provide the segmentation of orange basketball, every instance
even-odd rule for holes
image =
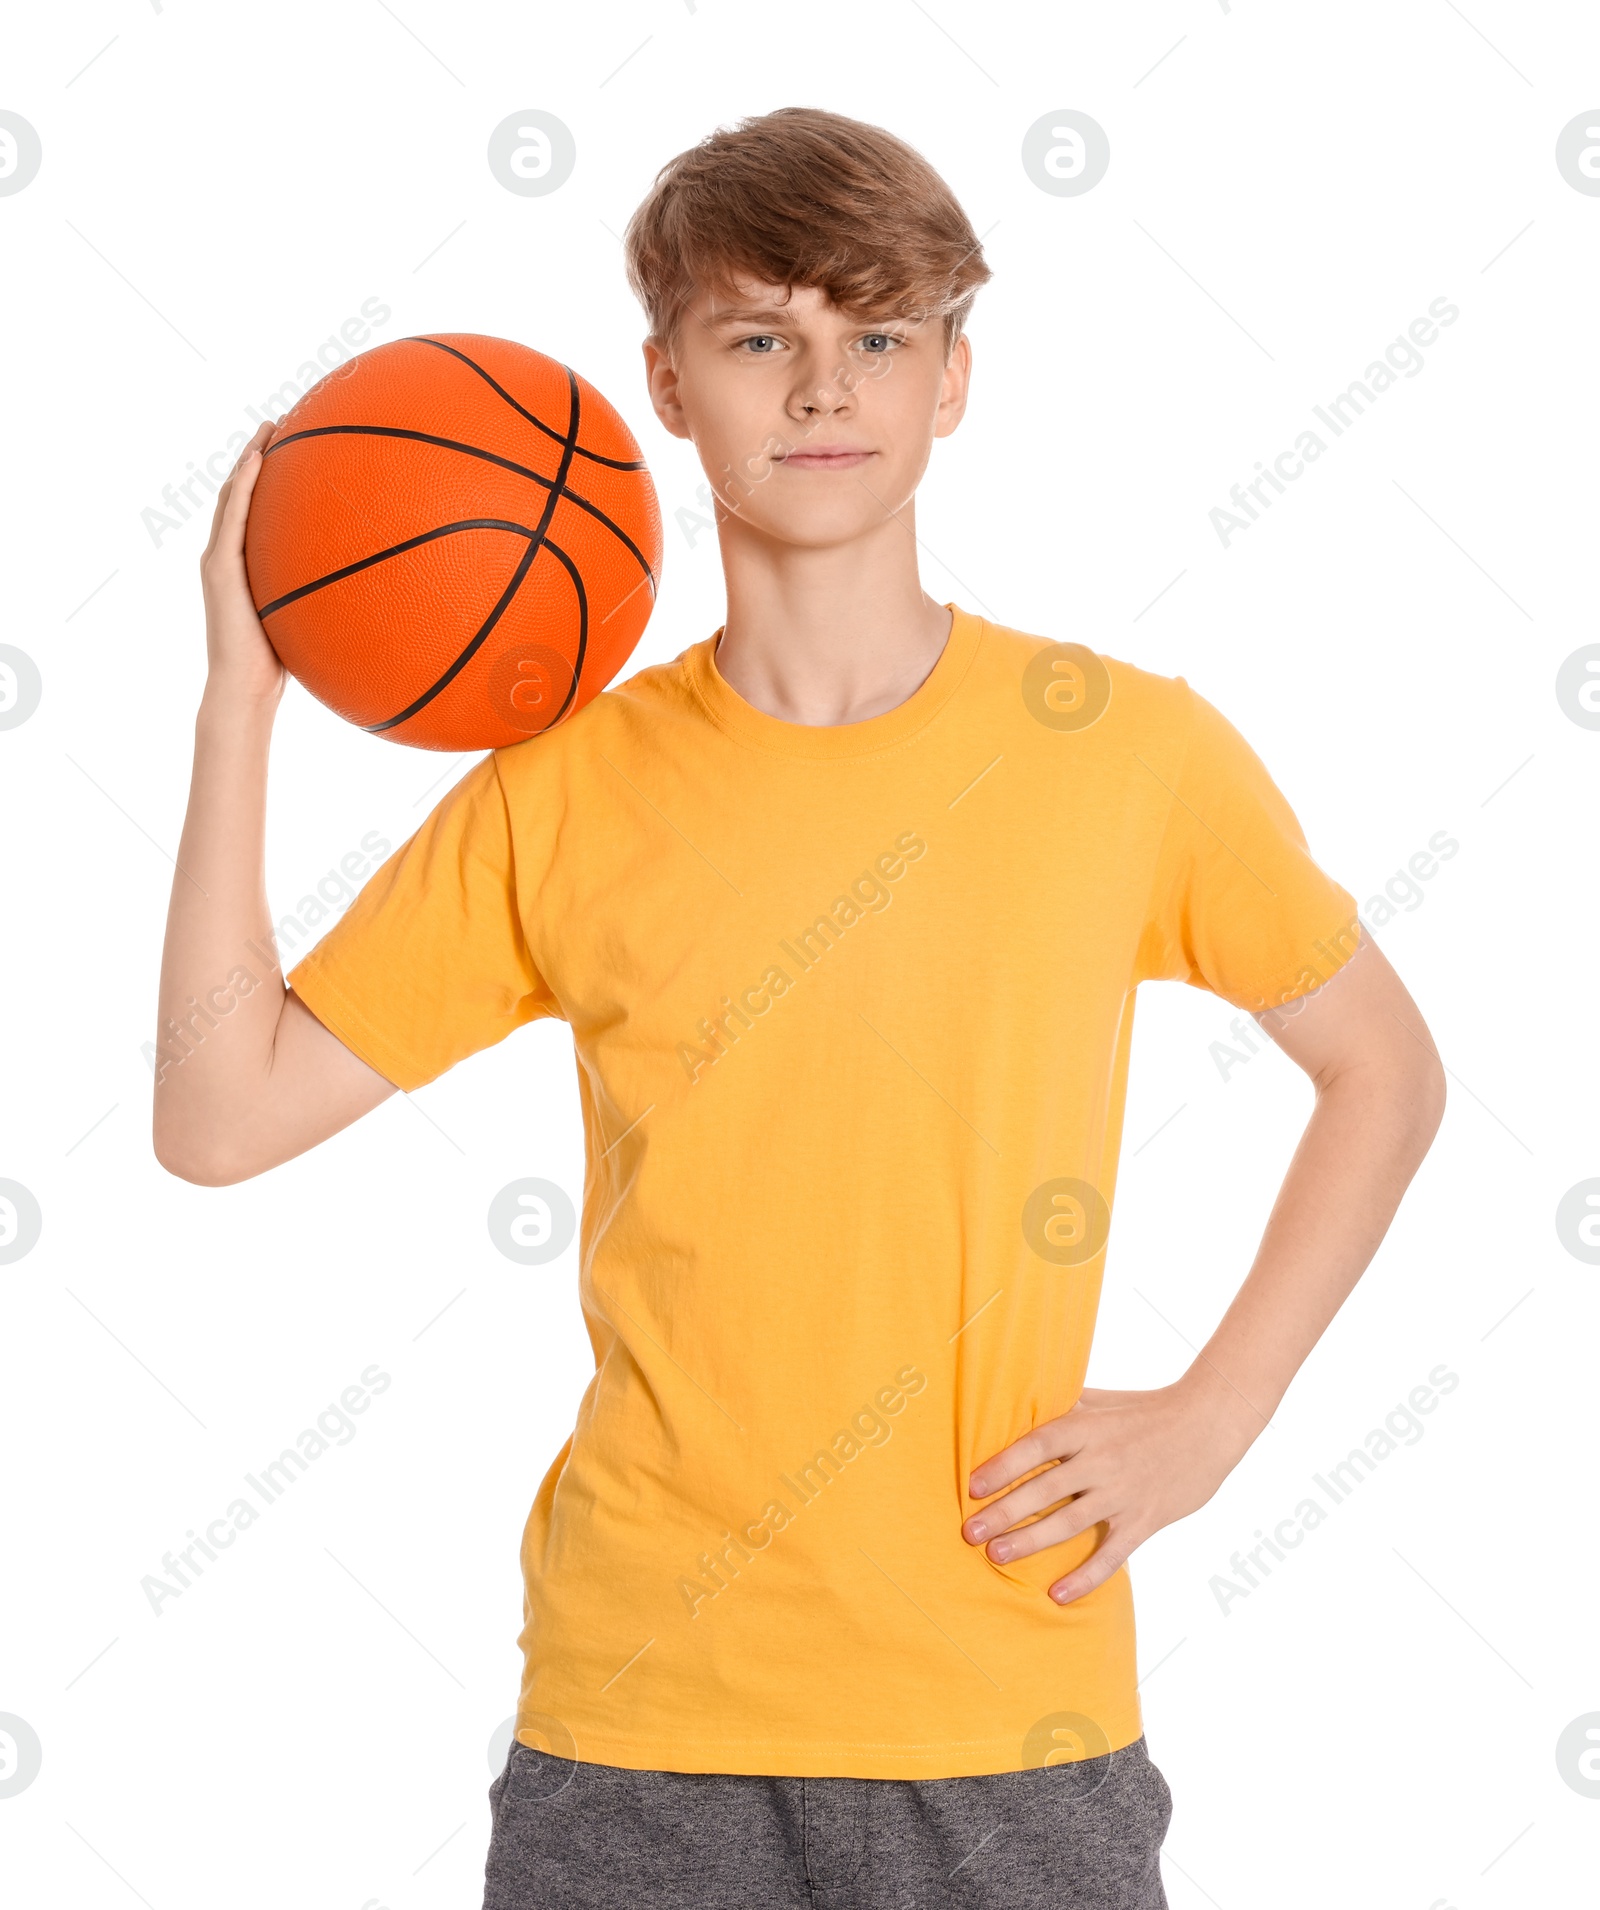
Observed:
[[[598,695],[630,656],[653,608],[662,551],[660,509],[638,446],[616,409],[577,373],[525,345],[482,335],[444,334],[393,340],[357,356],[309,390],[283,418],[265,454],[250,507],[245,552],[252,597],[273,646],[289,671],[321,702],[370,733],[427,748],[465,751],[511,744],[548,729]]]

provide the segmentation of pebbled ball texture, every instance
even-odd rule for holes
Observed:
[[[309,390],[281,420],[256,483],[246,534],[246,563],[254,604],[287,670],[329,708],[372,733],[425,748],[462,751],[509,745],[550,728],[599,694],[631,655],[653,608],[663,550],[657,497],[637,444],[619,414],[595,388],[559,362],[513,341],[473,334],[438,334],[391,341],[355,357]]]

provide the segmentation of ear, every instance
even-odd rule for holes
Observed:
[[[686,440],[691,437],[680,396],[678,375],[667,349],[653,336],[643,342],[648,392],[658,419],[670,434]]]
[[[970,381],[972,353],[968,336],[963,332],[957,340],[945,367],[936,414],[934,436],[941,437],[951,434],[960,422],[965,412]]]

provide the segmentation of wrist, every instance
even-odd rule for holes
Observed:
[[[1174,1386],[1212,1437],[1229,1450],[1236,1462],[1265,1429],[1277,1404],[1276,1398],[1256,1397],[1249,1386],[1232,1379],[1215,1360],[1201,1353]]]
[[[207,676],[196,718],[196,730],[270,733],[283,689],[282,677],[269,687],[213,670]]]

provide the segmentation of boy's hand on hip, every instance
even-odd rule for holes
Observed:
[[[1097,1549],[1049,1587],[1051,1598],[1065,1604],[1100,1586],[1151,1534],[1205,1505],[1269,1420],[1285,1390],[1375,1252],[1441,1121],[1446,1075],[1417,1007],[1376,945],[1363,936],[1358,949],[1330,981],[1256,1020],[1314,1084],[1317,1100],[1246,1279],[1213,1335],[1178,1382],[1149,1392],[1083,1390],[1072,1410],[1039,1426],[974,1468],[969,1485],[974,1500],[991,1500],[964,1521],[962,1535],[998,1565],[1035,1554],[1100,1527]]]
[[[1106,1528],[1095,1551],[1080,1566],[1049,1587],[1051,1599],[1065,1604],[1100,1586],[1149,1536],[1207,1503],[1265,1422],[1235,1401],[1224,1402],[1214,1387],[1186,1380],[1152,1391],[1083,1390],[1070,1412],[1040,1425],[975,1468],[970,1481],[972,1497],[991,1500],[962,1525],[963,1536],[970,1544],[984,1544],[989,1559],[1003,1564],[1058,1545],[1101,1523]]]

